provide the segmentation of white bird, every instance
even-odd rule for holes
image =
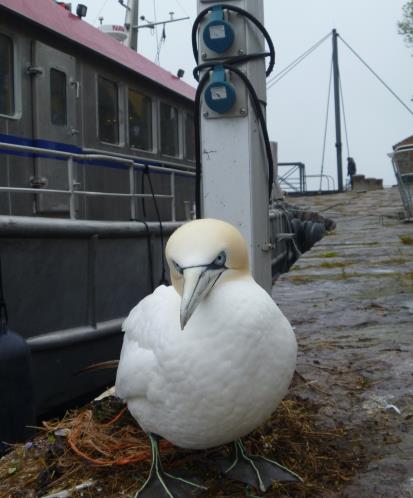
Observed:
[[[300,480],[297,475],[275,463],[261,457],[251,457],[246,454],[239,439],[263,423],[273,412],[286,393],[295,370],[297,349],[294,333],[288,321],[268,294],[255,282],[250,273],[246,243],[238,230],[226,222],[210,219],[203,219],[186,223],[173,233],[166,246],[166,256],[173,286],[161,286],[134,307],[122,326],[125,333],[116,379],[116,394],[125,400],[131,413],[151,439],[153,460],[149,478],[136,496],[142,497],[186,497],[186,488],[201,487],[165,473],[160,462],[156,434],[183,448],[204,449],[235,441],[234,461],[222,462],[226,476],[252,484],[264,491],[274,480]]]

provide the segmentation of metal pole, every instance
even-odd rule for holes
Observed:
[[[128,29],[127,46],[136,51],[138,50],[138,30],[139,8],[139,0],[129,0],[128,5],[126,11],[125,21],[125,25]]]
[[[226,220],[238,228],[246,240],[249,251],[252,272],[257,282],[270,293],[272,284],[271,271],[271,251],[269,223],[268,180],[267,160],[263,143],[261,130],[245,84],[241,79],[233,74],[224,74],[225,79],[234,86],[236,94],[236,102],[229,112],[219,114],[212,111],[203,99],[201,110],[202,192],[203,197],[202,208],[203,217],[216,218]],[[233,43],[223,56],[207,45],[204,36],[206,28],[211,36],[223,36],[206,26],[213,19],[213,13],[206,17],[201,23],[199,31],[199,64],[221,57],[228,58],[242,54],[261,54],[264,50],[264,39],[243,16],[223,12],[232,25],[235,34]],[[250,81],[264,107],[266,102],[265,61],[261,57],[247,61],[239,67]],[[264,0],[237,0],[234,4],[252,15],[263,24],[264,18]],[[208,0],[198,0],[198,12],[215,5],[219,6],[220,2]]]
[[[342,155],[341,126],[340,99],[340,80],[339,71],[337,38],[339,36],[335,28],[332,32],[333,56],[333,67],[334,89],[335,111],[336,137],[337,172],[338,186],[338,191],[343,191],[343,178]]]

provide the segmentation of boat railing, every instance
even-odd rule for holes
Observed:
[[[49,149],[24,145],[0,142],[0,149],[9,150],[11,154],[16,152],[40,155],[46,159],[60,158],[66,160],[68,185],[67,189],[40,188],[36,186],[28,187],[22,187],[0,186],[0,192],[14,193],[47,194],[57,194],[69,197],[69,213],[70,219],[76,219],[76,197],[82,196],[89,197],[129,198],[130,220],[137,220],[137,214],[136,199],[143,198],[169,199],[171,204],[171,221],[176,221],[176,175],[194,177],[196,173],[183,169],[173,168],[166,166],[160,166],[143,163],[136,159],[121,157],[111,154],[79,153]],[[75,163],[83,161],[107,161],[128,168],[129,172],[129,193],[80,190],[75,179]],[[156,172],[170,175],[170,194],[148,193],[136,193],[136,187],[135,170],[147,170],[151,172]]]
[[[408,218],[409,219],[413,219],[413,191],[413,145],[408,145],[406,146],[401,146],[388,155],[391,157],[394,171],[397,181],[402,202]]]

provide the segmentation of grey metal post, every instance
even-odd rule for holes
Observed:
[[[68,175],[68,189],[70,193],[69,198],[69,205],[70,219],[75,219],[76,217],[75,206],[74,183],[73,162],[73,158],[74,157],[70,156],[67,161]]]
[[[125,24],[128,28],[128,32],[127,45],[132,49],[136,51],[138,50],[138,31],[139,9],[139,0],[129,0],[128,3],[125,19]]]
[[[335,112],[336,138],[337,171],[338,187],[338,191],[343,191],[343,178],[342,155],[341,126],[340,92],[340,80],[338,58],[337,38],[339,36],[335,28],[332,32],[333,56],[333,66],[334,88]]]

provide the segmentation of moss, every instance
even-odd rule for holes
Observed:
[[[398,236],[402,244],[407,245],[413,245],[413,236],[407,235],[408,234],[403,234]]]
[[[336,252],[332,251],[328,252],[326,252],[321,254],[320,257],[327,258],[333,258],[341,256]]]
[[[402,265],[407,263],[410,262],[410,259],[404,258],[400,256],[398,257],[396,257],[383,260],[380,260],[375,263],[377,265],[386,265],[390,266],[397,265]]]
[[[325,261],[319,264],[321,265],[318,266],[325,268],[343,268],[347,266],[347,264],[343,262],[337,261]]]

